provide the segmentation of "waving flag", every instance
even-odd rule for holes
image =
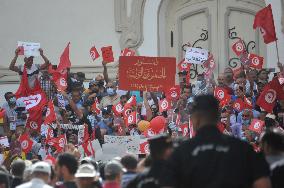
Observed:
[[[117,104],[112,106],[112,110],[113,110],[115,116],[121,116],[121,114],[122,114],[124,109],[121,103],[120,102]]]
[[[63,52],[60,58],[60,62],[57,69],[58,72],[65,70],[66,70],[66,69],[71,67],[71,60],[70,62],[69,54],[70,42],[69,42]]]
[[[168,110],[172,107],[171,106],[168,100],[166,98],[160,101],[159,102],[159,112],[163,112]]]
[[[93,61],[95,61],[98,57],[99,59],[100,55],[97,50],[95,46],[93,46],[90,50],[90,55]]]
[[[181,60],[181,61],[178,65],[178,70],[181,72],[185,71],[188,72],[190,71],[191,64],[185,61],[185,59]]]
[[[262,69],[264,61],[264,58],[255,54],[249,54],[248,59],[249,57],[250,63],[250,67],[257,69]]]
[[[269,85],[268,83],[264,88],[262,92],[258,98],[256,104],[262,108],[266,111],[270,113],[272,113],[274,107],[276,103],[277,93],[275,88],[271,87],[270,83]]]
[[[258,12],[257,13],[255,17],[253,27],[254,29],[259,28],[260,28],[260,31],[264,39],[264,42],[267,44],[277,40],[275,29],[274,20],[271,5],[269,4],[268,6],[262,9]]]
[[[128,48],[125,48],[125,49],[121,51],[121,56],[135,56],[135,51]]]
[[[177,85],[173,87],[172,87],[165,92],[166,98],[171,101],[174,100],[174,101],[179,99],[180,95],[180,87],[181,86]]]
[[[103,60],[104,62],[109,63],[114,61],[113,51],[112,50],[112,46],[107,46],[109,47],[103,47],[101,48]]]
[[[253,119],[249,127],[247,128],[250,130],[259,134],[261,133],[265,124],[264,121],[259,120],[257,119]]]
[[[48,106],[46,113],[46,117],[44,123],[45,124],[50,124],[55,121],[56,121],[56,117],[54,109],[54,106],[52,101],[49,101]]]
[[[240,39],[235,43],[233,44],[232,49],[234,52],[238,57],[244,53],[245,51],[246,53],[246,49],[244,43],[242,39]]]
[[[24,134],[19,137],[19,141],[21,144],[22,151],[25,153],[28,153],[32,150],[33,142],[30,138],[29,135],[25,134]]]

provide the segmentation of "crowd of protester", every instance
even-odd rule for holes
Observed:
[[[104,73],[94,76],[93,80],[86,80],[85,74],[81,72],[73,73],[68,70],[67,85],[66,91],[58,91],[48,70],[50,63],[41,49],[40,54],[45,63],[41,65],[33,64],[33,57],[25,57],[24,61],[26,66],[29,86],[33,87],[36,80],[38,79],[42,88],[49,100],[53,101],[56,118],[55,124],[87,125],[90,138],[99,140],[100,144],[104,144],[104,135],[131,136],[139,136],[145,139],[145,132],[153,119],[160,117],[165,120],[160,135],[149,139],[151,156],[137,156],[129,154],[121,158],[116,158],[106,163],[95,161],[94,156],[82,157],[78,151],[78,130],[61,130],[59,126],[55,126],[42,124],[39,131],[24,128],[29,115],[24,102],[16,98],[15,91],[7,91],[4,96],[6,101],[1,108],[4,112],[2,125],[0,129],[1,136],[7,136],[9,141],[9,148],[1,145],[2,163],[0,170],[0,187],[38,187],[87,188],[91,187],[118,188],[144,187],[139,182],[148,168],[155,168],[155,174],[167,165],[158,164],[157,161],[167,161],[171,156],[174,148],[187,139],[193,139],[198,130],[194,130],[196,122],[189,123],[196,97],[206,95],[213,95],[217,87],[229,95],[228,101],[220,101],[220,105],[216,107],[208,105],[208,109],[213,108],[221,114],[216,122],[218,129],[221,133],[241,140],[250,144],[259,155],[263,152],[270,167],[270,177],[273,187],[284,187],[279,180],[284,177],[284,138],[283,133],[284,123],[283,119],[284,105],[283,101],[278,100],[272,112],[266,112],[255,103],[265,86],[270,83],[271,79],[278,76],[266,69],[257,70],[242,66],[237,72],[230,68],[226,68],[223,72],[219,74],[215,83],[214,76],[208,78],[203,74],[198,74],[196,81],[185,79],[190,72],[182,71],[178,73],[180,93],[175,100],[170,101],[170,109],[163,111],[160,106],[160,101],[167,98],[166,92],[151,92],[119,90],[119,79],[118,75],[113,80],[109,77],[106,63],[102,63]],[[117,104],[126,105],[135,96],[136,103],[130,110],[137,112],[137,119],[132,125],[127,125],[123,115],[115,113],[114,108]],[[61,152],[46,142],[49,127],[53,130],[55,136],[66,133],[67,143]],[[24,133],[29,135],[33,142],[33,148],[27,153],[23,152],[18,137]],[[265,125],[261,132],[255,132],[248,128],[255,119],[264,121]],[[15,64],[19,55],[16,49],[15,56],[10,65],[10,69],[22,75],[24,66]],[[155,177],[166,184],[172,180],[174,171],[168,173],[168,169],[174,169],[173,165],[166,170],[167,174]],[[249,100],[251,105],[236,109],[234,105],[236,100],[241,100],[245,105],[245,100]],[[52,156],[56,161],[52,164],[46,162],[46,156]],[[186,155],[186,150],[178,157],[174,155],[177,159],[183,161],[182,155]],[[209,173],[222,174],[221,169],[217,169]],[[178,173],[185,178],[194,174]],[[187,125],[188,130],[185,135],[182,125]],[[41,116],[43,121],[47,113],[45,109]],[[251,171],[263,169],[259,166]],[[280,72],[284,68],[279,64]],[[88,83],[88,87],[84,88],[84,83]],[[251,185],[256,178],[250,181]]]

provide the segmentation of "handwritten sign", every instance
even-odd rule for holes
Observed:
[[[120,146],[126,147],[127,152],[137,154],[139,154],[140,146],[140,137],[138,136],[116,136],[104,135],[104,142],[107,144],[116,144]]]
[[[145,91],[152,91],[154,92],[159,91],[163,91],[170,85],[175,85],[176,62],[176,58],[166,57],[155,57],[133,56],[121,56],[119,60],[119,89],[123,90],[127,90],[134,91],[132,90]]]
[[[3,136],[5,137],[0,137],[0,145],[5,147],[9,147],[9,142],[7,136]]]
[[[20,47],[20,54],[23,55],[27,56],[28,57],[32,56],[36,57],[40,55],[39,53],[40,43],[28,42],[26,42],[18,41],[18,47]],[[21,49],[23,49],[23,52],[21,52]]]
[[[190,47],[186,50],[185,59],[186,61],[193,64],[203,64],[208,58],[208,51],[204,49]]]

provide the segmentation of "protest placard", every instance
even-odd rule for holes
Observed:
[[[144,91],[153,91],[151,92],[163,91],[170,85],[175,85],[176,61],[176,59],[171,57],[155,57],[133,56],[121,56],[119,60],[119,89],[124,90],[130,90],[135,91],[133,90]]]
[[[187,48],[185,56],[185,60],[190,63],[195,64],[203,64],[208,58],[208,51],[204,49],[198,48],[188,47],[190,48]]]
[[[20,54],[23,55],[24,55],[28,57],[32,56],[36,57],[40,55],[39,51],[40,47],[40,43],[28,42],[26,42],[18,41],[18,47],[20,47]],[[22,52],[21,53],[21,48],[24,51]]]
[[[3,136],[5,137],[0,137],[0,145],[5,147],[9,147],[9,142],[7,136]]]
[[[119,145],[120,146],[126,147],[128,153],[140,154],[139,153],[140,141],[140,137],[138,136],[117,136],[105,135],[104,138],[105,143],[114,143]]]

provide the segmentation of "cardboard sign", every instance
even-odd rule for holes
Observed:
[[[39,50],[40,47],[40,43],[28,42],[26,42],[18,41],[18,46],[20,49],[19,55],[24,55],[28,57],[32,56],[36,57],[40,55]]]
[[[140,144],[140,137],[138,136],[118,136],[104,135],[104,142],[110,144],[116,144],[120,146],[125,146],[128,153],[130,153],[139,154]]]
[[[0,137],[0,145],[4,146],[5,147],[9,147],[9,142],[7,136],[3,136],[5,137]]]
[[[164,91],[169,85],[171,86],[175,85],[176,62],[176,58],[166,57],[155,57],[133,56],[121,56],[119,60],[119,89],[124,90],[137,91],[152,91],[150,92]]]
[[[190,47],[188,48],[187,48],[185,56],[185,60],[190,63],[195,64],[203,64],[208,58],[208,51],[204,49]]]

